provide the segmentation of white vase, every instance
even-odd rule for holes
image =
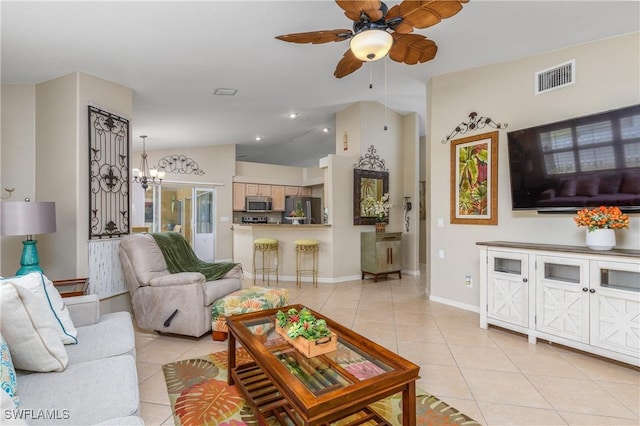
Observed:
[[[590,249],[595,250],[610,250],[614,248],[616,244],[616,240],[615,233],[614,229],[596,229],[591,231],[587,228],[586,239],[586,244]]]

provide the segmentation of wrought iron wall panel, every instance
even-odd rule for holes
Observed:
[[[89,177],[90,181],[89,190],[89,239],[96,239],[118,237],[129,233],[129,121],[114,114],[89,106],[88,110],[89,130]]]

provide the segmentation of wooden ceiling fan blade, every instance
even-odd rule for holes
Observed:
[[[334,75],[337,78],[341,78],[352,73],[362,67],[363,62],[356,57],[351,50],[352,49],[347,49],[342,58],[337,65]]]
[[[317,44],[342,41],[350,38],[353,34],[352,30],[348,29],[336,29],[334,30],[327,30],[310,32],[289,34],[277,36],[275,38],[283,41],[295,43],[305,44],[309,43],[313,44]]]
[[[374,22],[383,18],[382,10],[380,12],[381,0],[335,0],[338,6],[345,11],[345,16],[353,21],[359,21],[361,13],[364,11],[367,16]]]
[[[406,34],[392,33],[394,40],[393,46],[389,52],[389,57],[394,61],[411,65],[419,63],[423,63],[433,59],[436,55],[437,51],[437,45],[433,41],[428,39],[424,36],[417,34]]]
[[[462,4],[470,0],[428,0],[424,1],[414,0],[405,0],[398,5],[392,7],[387,14],[386,19],[388,20],[400,17],[404,21],[393,30],[402,33],[410,33],[407,30],[408,26],[415,28],[426,28],[438,23],[443,19],[453,16],[459,12],[462,8]]]

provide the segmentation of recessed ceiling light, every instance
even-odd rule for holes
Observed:
[[[296,113],[290,113],[289,116],[290,119],[294,119],[298,117],[298,114]]]
[[[232,96],[236,94],[237,93],[237,89],[229,88],[216,88],[213,93],[215,95]]]
[[[328,133],[332,130],[328,127],[325,127],[321,130],[325,133]]]
[[[256,141],[260,141],[263,139],[259,136],[256,136],[255,139]]]

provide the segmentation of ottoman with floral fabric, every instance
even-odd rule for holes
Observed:
[[[214,302],[212,309],[212,338],[216,341],[223,341],[227,339],[228,331],[225,318],[228,316],[281,307],[285,306],[289,302],[288,290],[283,288],[248,287],[230,294]],[[271,327],[257,326],[251,330],[255,335],[266,338],[267,333]]]

